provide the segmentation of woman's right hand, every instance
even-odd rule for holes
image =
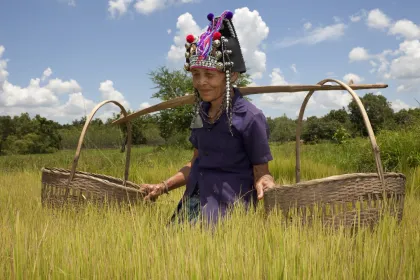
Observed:
[[[158,198],[157,197],[164,193],[165,189],[165,185],[162,183],[158,183],[160,184],[144,184],[140,185],[141,189],[145,191],[147,194],[144,198],[144,200],[150,201],[154,201]]]

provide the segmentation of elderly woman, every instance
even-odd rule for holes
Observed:
[[[208,221],[217,221],[220,216],[224,216],[229,208],[238,202],[243,202],[247,208],[263,198],[264,190],[274,186],[274,180],[269,171],[268,163],[272,158],[268,142],[268,126],[264,114],[250,102],[243,98],[239,90],[231,86],[246,69],[237,35],[231,20],[233,15],[231,11],[225,11],[221,16],[215,17],[211,13],[207,17],[210,22],[207,31],[197,37],[189,34],[186,38],[186,62],[184,68],[191,72],[196,95],[195,116],[192,122],[190,141],[194,147],[193,158],[173,176],[158,184],[146,184],[142,186],[148,191],[147,199],[155,199],[160,195],[182,186],[186,185],[186,190],[172,218],[173,221],[178,217],[181,221],[185,216],[190,222],[202,217]]]

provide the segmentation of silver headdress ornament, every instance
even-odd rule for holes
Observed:
[[[186,61],[184,67],[188,71],[195,68],[201,68],[224,72],[226,77],[226,88],[225,97],[220,110],[226,110],[229,122],[229,128],[231,128],[232,115],[231,84],[230,75],[234,72],[242,73],[246,72],[245,63],[242,54],[238,38],[232,22],[233,13],[229,11],[224,11],[221,16],[215,18],[212,13],[208,14],[207,18],[210,22],[207,30],[198,37],[191,34],[186,37],[185,52]],[[196,101],[195,104],[195,116],[191,128],[202,125],[200,113],[208,117],[208,116],[202,109],[200,105],[202,101],[197,90],[195,90]]]

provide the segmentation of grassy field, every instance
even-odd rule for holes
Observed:
[[[0,157],[0,279],[118,279],[122,278],[153,279],[420,279],[420,168],[409,168],[403,159],[398,163],[402,171],[407,177],[407,193],[403,220],[399,225],[391,218],[386,218],[373,230],[362,229],[355,235],[344,230],[332,231],[316,225],[310,228],[292,224],[286,226],[282,224],[280,216],[274,215],[264,218],[262,203],[256,211],[245,214],[238,208],[231,217],[211,231],[188,225],[167,227],[167,222],[183,192],[183,188],[161,197],[154,205],[139,205],[130,209],[107,208],[99,210],[92,207],[79,212],[70,210],[54,211],[42,207],[40,201],[40,170],[43,166],[69,168],[75,151],[62,151],[55,154]],[[302,153],[302,179],[306,180],[357,171],[372,169],[372,155],[365,152],[369,147],[356,140],[346,145],[321,144],[304,146]],[[130,181],[154,183],[173,174],[192,157],[191,151],[173,149],[157,151],[154,147],[138,147],[133,150],[130,174]],[[77,169],[122,177],[124,166],[124,155],[115,150],[83,150]],[[294,144],[277,145],[272,144],[274,158],[269,167],[279,183],[290,183],[294,181]],[[366,160],[360,160],[360,156],[368,156]]]

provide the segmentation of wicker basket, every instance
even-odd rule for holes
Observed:
[[[328,82],[335,82],[344,87],[352,96],[356,102],[362,114],[370,139],[376,163],[377,173],[357,173],[340,175],[300,182],[300,137],[302,126],[302,121],[305,108],[314,91],[308,93],[301,107],[296,132],[296,183],[289,185],[280,185],[266,191],[264,201],[266,214],[275,209],[280,210],[287,217],[297,213],[301,215],[294,217],[303,217],[303,222],[312,222],[315,217],[327,225],[351,227],[358,225],[364,225],[373,226],[379,221],[383,214],[388,213],[395,217],[400,221],[403,214],[406,177],[400,173],[384,173],[380,158],[380,153],[369,119],[362,103],[357,95],[349,86],[342,82],[334,79],[326,79],[318,83],[322,85]]]
[[[137,184],[128,181],[132,135],[131,123],[127,121],[127,141],[123,145],[122,150],[126,149],[126,156],[124,180],[105,175],[78,171],[76,169],[80,153],[86,132],[94,115],[99,108],[108,103],[114,103],[120,108],[125,117],[128,114],[121,104],[112,100],[107,100],[102,102],[95,107],[86,121],[80,137],[71,170],[59,168],[42,168],[42,179],[41,201],[43,205],[56,206],[61,206],[67,204],[84,204],[89,201],[95,203],[103,204],[111,202],[123,203],[127,202],[130,203],[142,200],[145,195]]]

